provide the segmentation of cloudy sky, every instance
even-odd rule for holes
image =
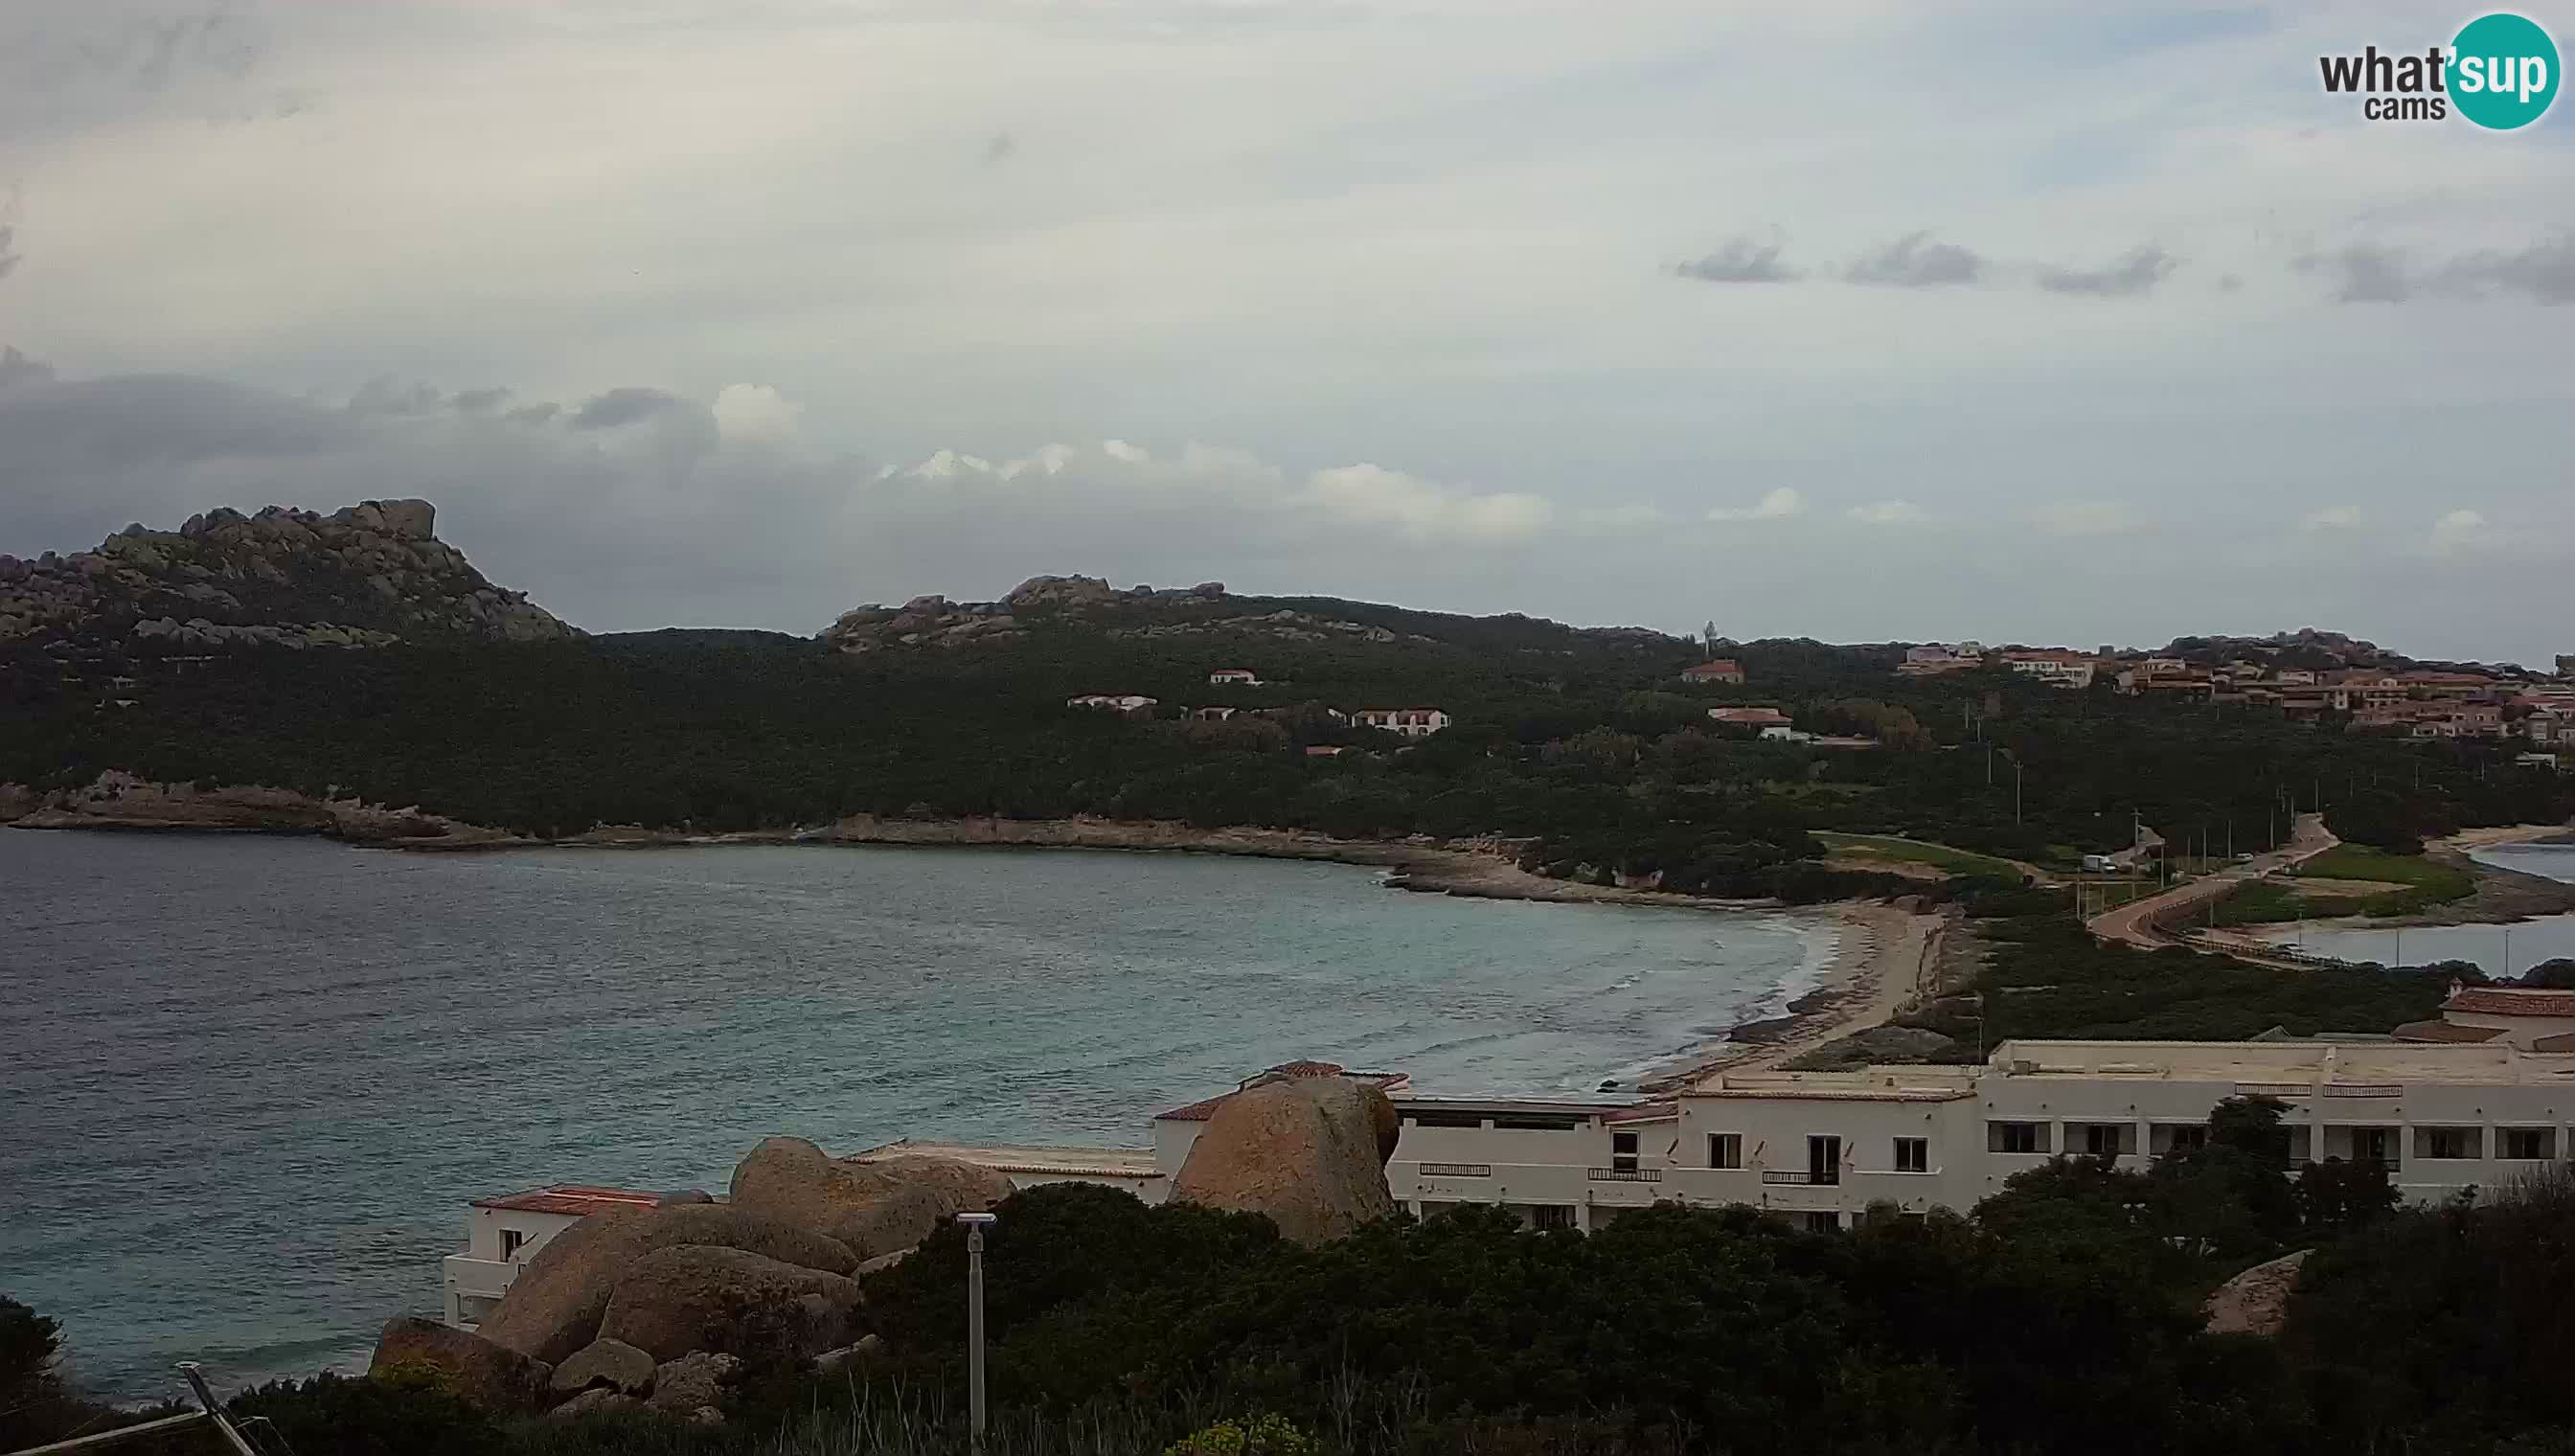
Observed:
[[[206,509],[422,495],[485,571],[596,631],[685,623],[815,631],[846,607],[929,592],[988,598],[1041,571],[1376,600],[1751,636],[2145,644],[2183,633],[2330,626],[2426,655],[2535,660],[2575,649],[2575,102],[2515,135],[2450,123],[2370,123],[2317,85],[2320,52],[2424,49],[2468,18],[2407,3],[1515,3],[1511,0],[8,0],[0,5],[0,549],[28,555]],[[2525,6],[2575,54],[2575,10]]]

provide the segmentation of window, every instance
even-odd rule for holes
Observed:
[[[2551,1130],[2531,1128],[2507,1128],[2500,1131],[2501,1147],[2500,1156],[2506,1159],[2521,1160],[2538,1160],[2550,1157]]]
[[[1809,1150],[1809,1183],[1817,1185],[1836,1185],[1840,1182],[1841,1158],[1841,1141],[1837,1135],[1813,1135],[1808,1138]]]
[[[2394,1146],[2390,1129],[2381,1127],[2352,1128],[2351,1136],[2354,1161],[2392,1163]]]
[[[1554,1230],[1571,1229],[1576,1226],[1575,1209],[1568,1205],[1536,1205],[1531,1209],[1532,1225],[1536,1230]]]
[[[2189,1152],[2205,1148],[2208,1140],[2208,1127],[2204,1124],[2181,1124],[2168,1128],[2169,1139],[2168,1150],[2175,1152]]]
[[[1638,1166],[1638,1134],[1634,1132],[1615,1132],[1612,1136],[1612,1168],[1618,1171],[1635,1171]]]
[[[1804,1214],[1804,1220],[1807,1231],[1821,1233],[1834,1233],[1840,1230],[1840,1214],[1829,1211],[1815,1211]]]
[[[2472,1159],[2482,1157],[2482,1129],[2474,1127],[2423,1127],[2416,1129],[2418,1156],[2429,1159]]]
[[[1741,1135],[1736,1133],[1715,1133],[1708,1136],[1709,1167],[1716,1169],[1740,1169],[1743,1165],[1742,1158]]]
[[[1898,1137],[1893,1139],[1894,1169],[1899,1172],[1919,1173],[1928,1171],[1928,1156],[1927,1139],[1919,1137]]]
[[[504,1261],[513,1259],[517,1253],[528,1241],[527,1233],[516,1229],[504,1229],[501,1233],[501,1254]]]
[[[2009,1153],[2038,1153],[2048,1151],[2045,1129],[2040,1123],[2016,1121],[1989,1122],[1989,1151]]]
[[[2128,1124],[2112,1123],[2092,1123],[2083,1125],[2081,1130],[2084,1153],[2093,1156],[2117,1156],[2133,1150],[2132,1128]]]

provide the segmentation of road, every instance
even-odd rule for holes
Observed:
[[[2186,943],[2156,927],[2155,920],[2228,892],[2243,881],[2298,865],[2340,842],[2324,827],[2320,814],[2300,814],[2294,822],[2292,840],[2278,849],[2089,918],[2086,925],[2098,938],[2153,949]]]

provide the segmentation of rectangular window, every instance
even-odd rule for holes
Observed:
[[[1809,1183],[1817,1185],[1836,1185],[1840,1182],[1841,1158],[1841,1142],[1837,1135],[1811,1135],[1809,1139]]]
[[[1709,1167],[1716,1169],[1740,1169],[1743,1165],[1742,1158],[1741,1135],[1736,1133],[1715,1133],[1708,1136]]]
[[[1531,1211],[1532,1227],[1538,1230],[1553,1230],[1576,1228],[1575,1209],[1568,1205],[1535,1205]]]
[[[2181,1124],[2169,1128],[2169,1150],[2175,1152],[2186,1152],[2199,1150],[2207,1146],[2208,1130],[2206,1124]]]
[[[1638,1166],[1638,1134],[1631,1132],[1615,1132],[1612,1136],[1612,1168],[1619,1171],[1635,1171]]]
[[[2482,1156],[2482,1129],[2473,1127],[2423,1127],[2416,1129],[2418,1156],[2429,1159],[2474,1159]]]
[[[1841,1230],[1840,1216],[1837,1212],[1823,1211],[1813,1211],[1805,1214],[1805,1225],[1808,1231],[1822,1233],[1834,1233]]]
[[[506,1261],[514,1258],[518,1251],[527,1241],[527,1236],[523,1231],[514,1229],[504,1229],[501,1233],[501,1243],[502,1259]]]
[[[2118,1156],[2131,1150],[2133,1145],[2131,1130],[2126,1124],[2108,1123],[2093,1123],[2082,1126],[2083,1151],[2090,1156]]]
[[[2501,1157],[2514,1160],[2541,1160],[2551,1156],[2551,1129],[2507,1128],[2501,1130]]]
[[[1898,1137],[1893,1139],[1894,1169],[1899,1172],[1918,1173],[1928,1171],[1928,1147],[1926,1138],[1914,1137]]]
[[[2044,1128],[2039,1123],[2018,1121],[1989,1122],[1989,1151],[2008,1153],[2036,1153],[2048,1151]]]

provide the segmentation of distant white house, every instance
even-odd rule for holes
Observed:
[[[2045,650],[2008,652],[2004,655],[2006,664],[2016,674],[2033,677],[2059,688],[2078,689],[2088,688],[2093,680],[2097,666],[2095,658],[2068,650]]]
[[[1156,698],[1139,695],[1088,694],[1067,699],[1068,708],[1105,710],[1133,716],[1149,715],[1159,702]]]
[[[1207,678],[1211,686],[1260,686],[1262,681],[1254,671],[1241,669],[1225,669],[1211,672]]]
[[[1403,709],[1397,710],[1363,709],[1354,711],[1350,716],[1352,722],[1409,737],[1426,737],[1447,728],[1451,722],[1450,716],[1437,709]]]

